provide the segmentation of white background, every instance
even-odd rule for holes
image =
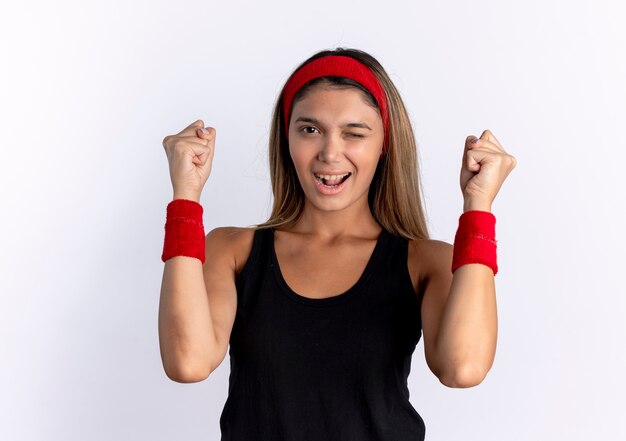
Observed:
[[[157,325],[165,212],[173,194],[162,140],[199,118],[218,130],[213,172],[203,194],[205,231],[221,225],[245,226],[266,220],[272,203],[266,149],[272,106],[286,78],[299,63],[322,48],[355,47],[373,54],[385,67],[406,102],[416,131],[431,238],[452,242],[463,206],[458,175],[465,137],[490,129],[518,162],[491,207],[497,218],[499,339],[495,363],[482,385],[467,389],[448,389],[427,369],[420,340],[409,379],[411,402],[426,422],[427,440],[626,440],[623,418],[626,392],[624,240],[626,83],[626,5],[621,1],[411,1],[306,2],[110,1],[4,2],[0,8],[0,192],[0,438],[4,440],[219,440],[219,417],[227,395],[228,357],[208,380],[193,384],[178,384],[166,378],[159,354]]]

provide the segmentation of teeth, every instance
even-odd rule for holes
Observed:
[[[325,179],[326,180],[334,180],[342,178],[350,174],[351,173],[345,173],[347,174],[339,175],[327,175],[315,174],[316,177]]]

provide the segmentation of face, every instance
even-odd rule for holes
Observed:
[[[367,195],[382,151],[384,135],[383,122],[378,110],[368,104],[362,92],[355,88],[344,88],[340,89],[319,85],[309,90],[293,107],[289,127],[289,151],[308,204],[312,204],[318,209],[330,211],[340,210],[358,203],[367,207]]]

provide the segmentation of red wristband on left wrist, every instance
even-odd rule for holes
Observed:
[[[453,273],[459,266],[471,263],[480,263],[490,267],[496,276],[498,270],[497,263],[497,242],[495,238],[495,216],[491,212],[476,210],[464,212],[459,219],[459,223],[454,242],[453,255],[453,260],[451,270]]]

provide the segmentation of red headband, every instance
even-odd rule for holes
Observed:
[[[383,152],[386,151],[388,138],[388,115],[386,94],[378,79],[372,71],[364,64],[352,57],[337,55],[330,55],[315,59],[298,69],[288,80],[283,90],[283,112],[285,120],[286,136],[288,136],[289,125],[292,101],[297,91],[309,81],[313,79],[325,76],[337,76],[349,78],[357,82],[367,89],[376,99],[382,117],[385,135],[385,139],[383,148]]]

